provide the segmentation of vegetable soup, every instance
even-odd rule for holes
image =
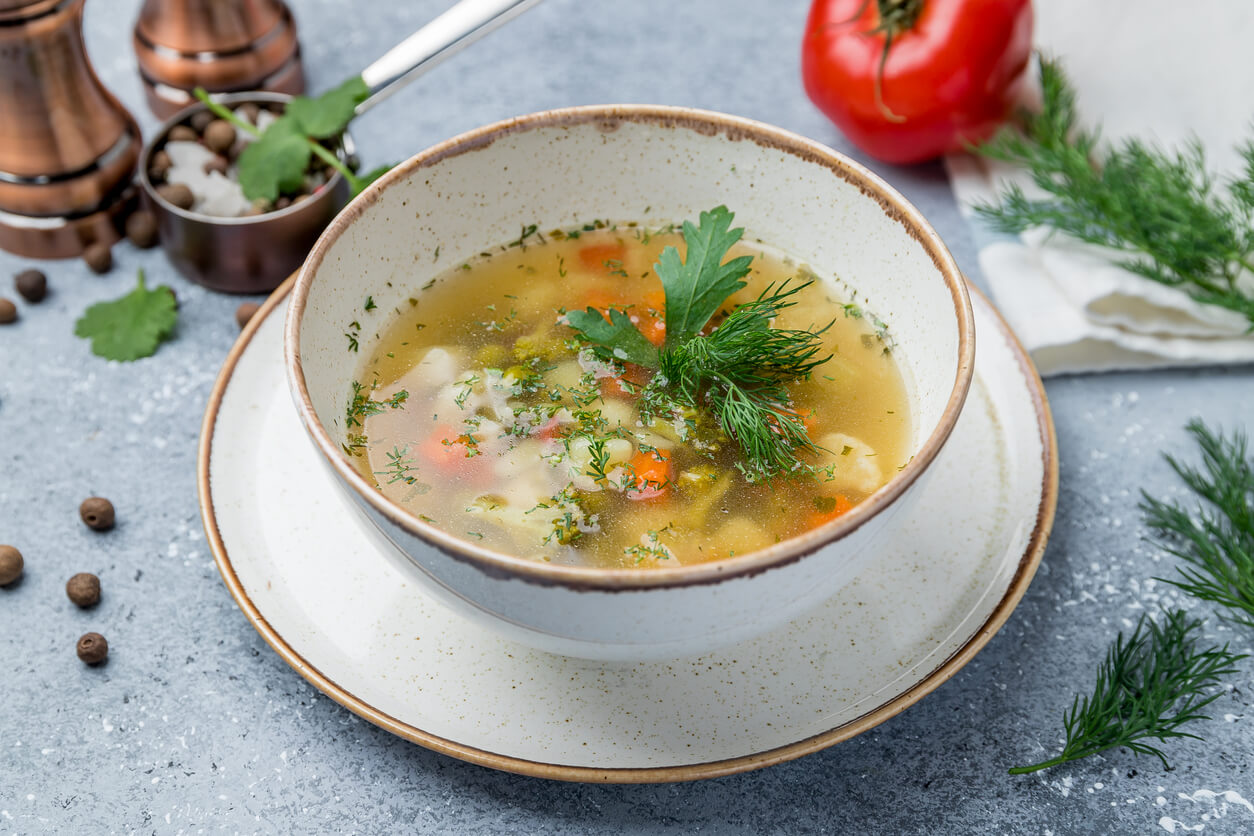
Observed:
[[[604,567],[663,567],[713,560],[760,549],[830,521],[864,500],[909,461],[910,415],[903,379],[894,361],[887,327],[807,270],[764,245],[744,243],[721,206],[682,228],[596,222],[568,231],[521,230],[520,237],[467,263],[451,265],[392,316],[347,396],[348,455],[380,491],[416,516],[470,543],[537,560]]]

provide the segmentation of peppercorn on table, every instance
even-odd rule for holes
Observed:
[[[1196,448],[1183,426],[1194,415],[1231,431],[1254,416],[1254,370],[1249,367],[1059,378],[1047,382],[1061,453],[1061,494],[1052,539],[1036,578],[1007,624],[957,675],[909,710],[860,736],[813,755],[764,770],[698,783],[658,787],[563,784],[492,771],[417,747],[363,721],[315,690],[264,643],[223,586],[202,530],[196,492],[197,439],[206,398],[238,331],[236,308],[251,299],[216,294],[181,279],[159,252],[114,246],[111,271],[99,277],[81,260],[37,262],[0,252],[0,296],[12,300],[16,321],[0,325],[0,540],[21,553],[1,552],[3,573],[22,577],[0,591],[0,658],[5,672],[0,722],[0,833],[257,832],[645,833],[678,832],[1060,833],[1243,832],[1254,830],[1252,671],[1247,659],[1206,712],[1214,719],[1189,729],[1207,738],[1162,743],[1175,771],[1123,749],[1027,776],[1009,776],[1007,767],[1044,761],[1059,752],[1062,715],[1074,694],[1090,692],[1096,668],[1116,631],[1130,632],[1140,612],[1174,604],[1207,618],[1206,639],[1248,653],[1254,635],[1152,578],[1173,574],[1176,561],[1142,539],[1140,494],[1191,501],[1159,453],[1195,460]],[[549,0],[353,124],[363,158],[395,161],[467,128],[526,112],[580,103],[649,101],[726,111],[780,125],[863,159],[805,98],[796,68],[807,3],[718,2],[602,4]],[[449,5],[445,0],[347,5],[329,0],[289,0],[299,24],[311,91],[328,89]],[[74,322],[90,304],[129,292],[139,269],[176,292],[179,324],[153,357],[130,363],[105,362],[74,334]],[[146,108],[129,36],[140,0],[87,3],[86,45],[98,72],[150,135],[158,123]],[[897,168],[868,162],[929,217],[973,281],[982,283],[971,238],[940,167]],[[47,274],[46,298],[34,278],[13,278],[30,267]]]

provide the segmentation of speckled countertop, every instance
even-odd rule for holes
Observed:
[[[28,575],[0,598],[0,833],[338,832],[575,833],[1053,833],[1254,832],[1254,734],[1254,664],[1246,662],[1203,730],[1210,742],[1171,741],[1173,772],[1123,751],[1027,777],[1011,778],[1004,771],[1058,746],[1060,714],[1073,691],[1086,689],[1107,641],[1143,609],[1179,597],[1150,579],[1171,565],[1144,541],[1136,505],[1139,489],[1169,495],[1179,490],[1158,452],[1192,453],[1181,427],[1194,414],[1230,428],[1254,417],[1254,370],[1246,368],[1065,378],[1048,382],[1061,448],[1061,494],[1054,534],[1036,579],[1007,625],[969,665],[921,703],[866,734],[818,754],[763,771],[695,784],[615,787],[560,784],[499,773],[437,755],[378,730],[316,692],[267,647],[236,607],[217,575],[198,517],[195,477],[196,434],[210,387],[237,331],[232,315],[239,300],[200,290],[174,274],[159,253],[115,248],[116,270],[100,279],[76,262],[46,264],[52,295],[0,333],[0,541],[18,545],[26,555]],[[400,159],[457,132],[510,115],[564,105],[616,101],[695,105],[765,120],[851,151],[800,90],[796,48],[807,6],[803,0],[611,3],[549,0],[364,117],[353,130],[366,163]],[[321,90],[354,71],[446,6],[446,0],[346,2],[294,0],[312,89]],[[139,266],[176,289],[182,305],[177,337],[151,359],[128,365],[105,363],[72,335],[72,322],[89,303],[122,294]],[[91,0],[87,8],[86,40],[98,73],[150,132],[157,124],[144,106],[129,39],[139,0]],[[965,270],[979,282],[975,251],[939,166],[899,169],[872,163],[931,219]],[[77,503],[92,493],[112,497],[120,520],[115,532],[97,536],[77,520]],[[79,570],[99,573],[106,593],[99,608],[78,612],[63,595],[64,580]],[[107,667],[88,669],[74,657],[74,640],[90,628],[108,635],[113,652]],[[1211,618],[1209,635],[1249,653],[1252,638]],[[13,297],[9,277],[28,262],[0,252],[0,293]]]

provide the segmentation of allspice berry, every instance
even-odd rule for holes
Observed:
[[[100,633],[90,632],[80,637],[76,646],[77,655],[85,663],[92,666],[102,664],[108,657],[108,642]]]
[[[18,314],[16,306],[12,301],[6,298],[0,297],[0,324],[9,324],[18,320]]]
[[[11,545],[0,545],[0,587],[11,585],[22,576],[24,567],[24,560],[19,550]]]
[[[164,185],[157,188],[157,194],[168,202],[181,209],[190,210],[194,204],[195,198],[191,190],[187,185],[181,183]]]
[[[260,305],[254,302],[245,302],[239,305],[235,313],[235,319],[240,329],[242,330],[259,309]]]
[[[227,174],[230,164],[226,157],[220,155],[216,155],[204,163],[201,170],[206,174],[216,172],[224,176]]]
[[[110,501],[101,497],[90,497],[82,502],[80,506],[80,516],[84,523],[90,528],[97,531],[105,531],[114,527],[115,521],[115,509]]]
[[[208,126],[215,120],[215,116],[210,110],[202,110],[192,115],[189,120],[192,129],[198,133],[203,134]]]
[[[36,269],[27,269],[15,275],[15,286],[19,294],[28,302],[37,303],[43,300],[47,293],[47,279],[44,273]]]
[[[261,109],[259,105],[253,102],[247,102],[236,109],[236,114],[251,124],[256,125]]]
[[[220,118],[211,122],[204,131],[203,137],[206,145],[212,150],[220,154],[225,152],[232,147],[236,139],[236,129],[228,122]]]
[[[164,149],[154,153],[149,162],[149,177],[156,181],[163,180],[167,172],[172,166],[172,160],[168,153]]]
[[[97,576],[91,573],[78,573],[71,577],[66,585],[66,593],[71,601],[80,608],[87,608],[95,606],[99,602],[101,595],[101,589],[100,582]]]
[[[125,225],[126,238],[135,246],[142,249],[150,248],[157,243],[158,237],[156,222],[154,216],[149,212],[141,210],[132,213],[127,219]]]
[[[200,138],[196,131],[192,127],[185,125],[177,125],[171,129],[167,136],[167,142],[197,142]]]
[[[108,272],[112,269],[113,263],[110,245],[102,242],[97,242],[88,246],[83,253],[83,260],[92,271],[98,274],[103,274]]]

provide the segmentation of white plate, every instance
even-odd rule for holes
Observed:
[[[1053,519],[1057,492],[1056,442],[1044,392],[1029,360],[985,298],[974,295],[978,337],[976,378],[958,424],[916,509],[872,566],[830,601],[771,634],[707,656],[659,663],[607,664],[550,655],[514,644],[474,626],[427,598],[391,568],[373,531],[335,485],[301,427],[283,378],[282,329],[289,280],[251,322],[225,363],[205,414],[199,460],[201,507],[209,540],[227,586],[254,627],[302,676],[349,709],[396,734],[455,757],[519,773],[571,780],[636,782],[704,778],[761,767],[807,754],[858,734],[904,709],[954,675],[1005,622],[1035,572]]]

